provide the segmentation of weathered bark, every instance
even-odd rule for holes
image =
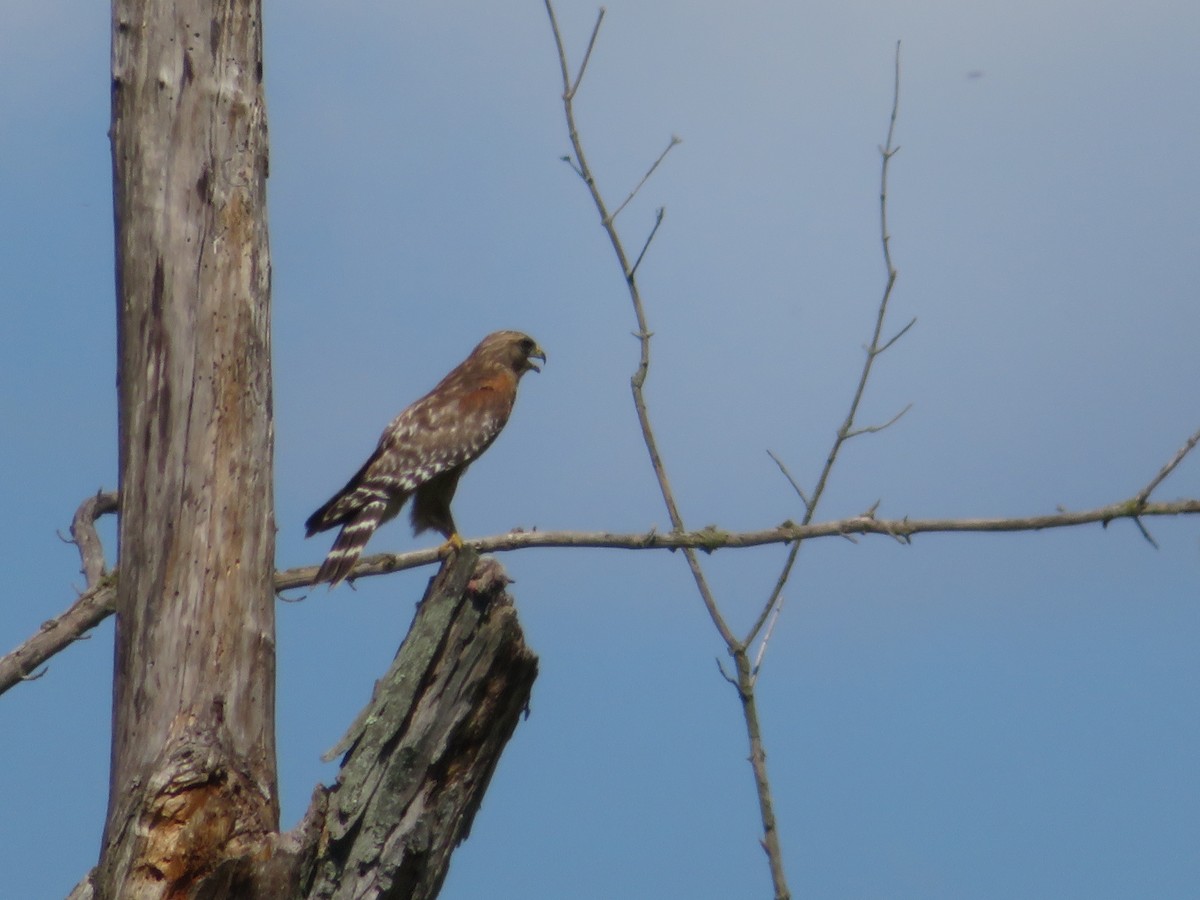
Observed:
[[[266,216],[267,138],[262,87],[261,22],[259,0],[113,0],[112,129],[118,318],[120,509],[112,763],[109,804],[100,864],[93,880],[99,897],[125,899],[193,896],[211,875],[229,896],[245,896],[235,861],[257,855],[278,827],[274,733],[274,553],[269,268]]]
[[[303,896],[315,900],[344,900],[368,897],[419,899],[436,897],[448,870],[451,853],[467,835],[502,750],[526,708],[537,671],[537,657],[526,647],[512,602],[505,590],[508,580],[499,564],[466,549],[445,565],[431,583],[389,672],[377,685],[372,700],[330,756],[346,753],[338,781],[327,798],[316,798],[314,809],[327,800],[326,822]]]

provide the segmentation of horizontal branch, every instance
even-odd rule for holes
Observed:
[[[712,526],[696,531],[627,533],[552,531],[514,532],[465,542],[479,553],[505,552],[528,548],[559,547],[714,551],[718,549],[763,546],[824,537],[878,534],[905,542],[921,533],[983,533],[1035,531],[1117,521],[1200,514],[1200,498],[1140,504],[1136,498],[1088,510],[1017,518],[913,519],[886,520],[867,514],[836,521],[803,525],[787,522],[771,529],[731,533]],[[109,616],[114,610],[116,573],[110,573],[82,595],[65,613],[44,623],[40,631],[4,657],[0,657],[0,694],[31,676],[37,667]],[[436,547],[398,554],[378,554],[363,558],[353,569],[349,579],[381,575],[437,563],[439,558]],[[318,566],[307,566],[276,572],[275,587],[278,592],[313,585]]]
[[[915,534],[930,533],[1020,532],[1108,523],[1115,520],[1200,514],[1200,498],[1164,503],[1149,503],[1139,506],[1128,500],[1089,510],[1016,518],[914,519],[886,520],[865,514],[841,520],[804,525],[787,522],[770,529],[734,533],[711,526],[696,531],[627,533],[552,531],[521,531],[474,540],[464,542],[480,553],[505,552],[528,548],[570,547],[639,550],[647,549],[670,550],[693,549],[711,552],[718,549],[753,547],[826,537],[877,534],[908,542]],[[350,579],[380,575],[435,563],[438,559],[436,548],[396,554],[378,554],[363,558],[351,573]],[[317,571],[316,565],[277,572],[276,588],[280,591],[312,585]]]

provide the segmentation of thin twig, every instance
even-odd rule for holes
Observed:
[[[606,14],[606,7],[600,6],[598,13],[585,53],[577,74],[569,89],[569,93],[572,100],[582,81],[596,42],[601,25]]]
[[[1134,498],[1134,502],[1140,505],[1146,503],[1151,494],[1174,470],[1195,447],[1200,441],[1200,430],[1197,430],[1186,442],[1169,462],[1165,464],[1157,474]]]
[[[634,277],[650,245],[663,221],[665,214],[665,207],[660,207],[656,212],[656,218],[655,223],[646,240],[629,274],[630,277]]]
[[[907,333],[917,322],[917,317],[913,317],[904,327],[875,351],[876,356],[887,350]]]
[[[859,428],[853,430],[847,433],[846,440],[865,434],[871,434],[880,432],[893,425],[909,411],[914,404],[910,403],[890,419],[883,423]]]
[[[1138,528],[1144,539],[1156,550],[1160,549],[1159,545],[1147,529],[1139,516],[1135,515],[1132,520]]]
[[[673,134],[668,144],[638,183],[619,206],[611,213],[608,221],[612,222],[633,199],[645,184],[668,154],[675,146],[681,143],[681,139]]]
[[[756,683],[760,671],[767,647],[770,641],[784,604],[782,596],[779,602],[775,605],[769,622],[758,649],[752,670],[752,676]]]
[[[720,674],[724,679],[726,681],[736,689],[738,687],[738,683],[736,679],[728,674],[721,659],[718,656],[715,660]]]
[[[546,0],[546,8],[551,21],[553,33],[556,42],[561,71],[561,76],[564,87],[564,98],[570,94],[572,82],[568,68],[567,56],[554,10],[549,0]],[[593,30],[593,34],[598,33],[598,23]],[[603,8],[599,16],[603,17]]]
[[[802,488],[779,457],[771,451],[767,450],[768,455],[775,463],[807,508],[811,505],[809,500]]]
[[[576,174],[582,179],[585,177],[582,171],[575,162],[570,155],[563,155],[560,159],[569,165]]]

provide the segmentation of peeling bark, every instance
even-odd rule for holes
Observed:
[[[330,756],[345,753],[339,778],[328,798],[328,810],[312,880],[304,895],[311,900],[348,900],[353,897],[430,898],[437,896],[448,870],[451,853],[467,835],[502,750],[527,707],[538,661],[525,644],[511,599],[505,591],[508,580],[499,564],[464,548],[434,577],[389,672],[377,685],[373,699]]]

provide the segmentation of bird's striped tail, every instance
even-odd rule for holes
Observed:
[[[366,504],[356,518],[343,527],[317,574],[315,584],[328,580],[331,589],[347,577],[358,560],[369,539],[380,523],[386,509],[386,503],[381,500]]]

